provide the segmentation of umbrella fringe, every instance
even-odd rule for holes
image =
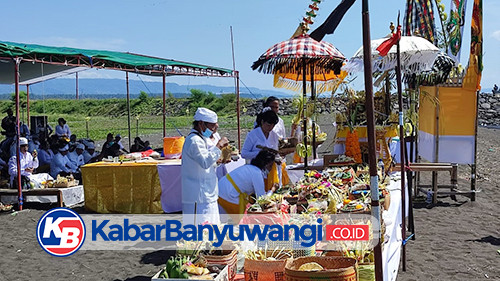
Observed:
[[[295,81],[287,79],[282,77],[278,77],[274,82],[274,87],[278,88],[282,88],[293,91],[298,92],[303,92],[302,81]],[[334,79],[327,81],[321,81],[315,82],[315,89],[318,94],[326,92],[330,92],[338,87],[338,85],[343,81],[340,79]],[[306,80],[306,93],[311,93],[311,82]]]
[[[279,70],[292,73],[302,73],[303,61],[304,58],[306,59],[306,65],[311,66],[309,65],[314,64],[314,68],[319,70],[314,73],[323,73],[331,71],[334,71],[335,74],[339,74],[344,60],[343,58],[327,57],[310,57],[294,58],[286,57],[283,56],[279,57],[268,58],[262,57],[253,63],[252,69],[267,74],[274,74]],[[306,74],[310,73],[309,66],[306,71]]]
[[[418,73],[431,70],[434,62],[438,54],[434,52],[419,51],[411,54],[405,53],[400,54],[401,61],[402,71],[406,73]],[[372,61],[373,72],[383,72],[395,68],[397,64],[397,60],[395,55],[392,54],[384,57],[379,57]],[[363,57],[356,57],[347,62],[342,69],[350,73],[355,72],[359,72],[363,71],[364,67]]]

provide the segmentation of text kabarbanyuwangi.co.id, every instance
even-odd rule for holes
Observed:
[[[377,244],[379,239],[383,235],[377,227],[378,221],[370,215],[360,214],[310,215],[259,214],[231,216],[221,215],[221,221],[228,222],[215,225],[204,222],[197,222],[195,215],[166,215],[80,215],[85,223],[86,240],[80,250],[146,250],[155,249],[188,250],[203,249],[245,247],[279,247],[288,250],[309,249],[313,247],[317,250],[340,250],[347,247],[353,250],[370,248]]]

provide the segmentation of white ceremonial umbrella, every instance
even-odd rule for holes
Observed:
[[[401,36],[400,43],[401,64],[402,72],[406,74],[413,73],[418,73],[431,70],[434,62],[440,51],[438,48],[426,39],[418,36]],[[382,72],[396,68],[397,62],[397,54],[396,45],[392,46],[392,47],[386,56],[382,57],[377,49],[383,42],[390,37],[371,40],[372,66],[372,72]],[[361,47],[346,64],[343,69],[351,73],[363,71],[363,47]]]

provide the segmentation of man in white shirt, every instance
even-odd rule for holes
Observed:
[[[280,101],[277,97],[271,96],[269,97],[268,97],[264,105],[264,108],[268,107],[278,115],[279,113],[279,107]],[[273,131],[277,134],[280,139],[282,139],[286,138],[286,131],[283,119],[278,116],[278,122],[273,129]]]
[[[28,152],[28,140],[22,136],[19,140],[20,149],[19,147],[20,164],[21,178],[22,176],[21,183],[25,182],[22,177],[27,177],[33,173],[34,169],[38,168],[39,164],[37,157],[37,153],[35,150],[32,154]],[[16,155],[9,158],[9,166],[10,182],[12,187],[16,187],[18,185],[14,185],[14,182],[17,177],[17,159]],[[23,185],[23,189],[30,188]]]
[[[228,145],[228,140],[224,137],[219,140],[216,146],[209,146],[207,141],[213,134],[217,126],[217,114],[209,109],[203,108],[198,108],[194,117],[193,128],[184,143],[182,151],[181,180],[182,178],[182,205],[184,220],[184,224],[201,224],[207,222],[211,224],[219,224],[220,222],[218,206],[217,202],[218,198],[218,181],[215,170],[217,166],[216,162],[219,158],[223,147]]]
[[[76,147],[74,151],[68,153],[68,156],[67,156],[71,163],[79,169],[80,167],[81,166],[85,164],[84,159],[83,152],[85,148],[85,146],[81,143],[77,143]]]
[[[76,173],[76,166],[73,165],[69,160],[67,156],[69,148],[69,147],[70,146],[66,145],[63,147],[59,148],[59,153],[55,154],[51,162],[50,167],[50,174],[55,180],[57,177],[57,175],[66,176],[72,173]]]

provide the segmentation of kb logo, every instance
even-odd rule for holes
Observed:
[[[61,257],[70,255],[74,253],[82,246],[85,239],[85,227],[84,222],[80,216],[75,212],[66,208],[57,208],[49,210],[40,219],[37,226],[37,238],[40,245],[45,251],[52,255]]]

